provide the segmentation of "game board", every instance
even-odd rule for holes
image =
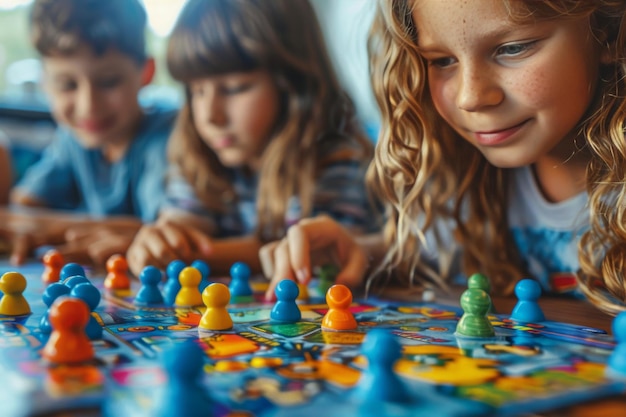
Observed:
[[[94,314],[105,329],[103,340],[94,342],[98,363],[77,367],[48,367],[38,354],[46,340],[37,328],[46,308],[42,301],[41,264],[33,263],[17,269],[29,279],[26,295],[33,313],[26,317],[0,317],[0,404],[2,416],[19,417],[57,410],[96,408],[111,416],[152,416],[168,383],[160,365],[161,352],[173,343],[186,339],[195,339],[206,352],[204,383],[215,404],[212,416],[316,416],[375,415],[420,416],[516,415],[550,410],[626,391],[626,382],[605,377],[605,364],[616,342],[601,330],[550,321],[520,325],[501,313],[490,316],[497,336],[489,339],[455,337],[456,324],[463,311],[457,307],[421,302],[410,303],[376,299],[356,300],[351,308],[359,324],[358,330],[351,332],[328,332],[320,330],[320,322],[327,308],[322,297],[315,297],[301,305],[302,321],[295,324],[275,324],[268,319],[272,304],[257,302],[229,306],[235,325],[232,331],[211,333],[197,330],[202,308],[185,309],[160,306],[139,308],[133,304],[133,292],[111,294],[102,290],[103,299]],[[395,370],[405,383],[414,400],[409,404],[382,404],[362,406],[352,394],[366,364],[359,350],[362,342],[372,328],[386,328],[403,344],[403,357],[396,363]],[[13,269],[3,262],[0,266],[0,274]],[[90,277],[95,285],[102,287],[102,278]]]

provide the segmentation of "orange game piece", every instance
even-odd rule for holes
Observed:
[[[42,274],[42,281],[47,285],[54,282],[59,282],[60,272],[65,262],[62,254],[55,249],[51,249],[45,253],[42,261],[45,266],[44,270]]]
[[[131,288],[130,279],[128,275],[128,265],[126,260],[121,254],[115,254],[108,259],[106,264],[107,274],[104,283],[105,288],[112,290],[126,290]]]
[[[226,307],[230,300],[230,292],[228,287],[221,283],[213,283],[206,287],[202,294],[202,299],[206,308],[199,325],[200,328],[214,331],[227,330],[233,328],[233,322]]]
[[[23,293],[26,288],[27,284],[26,278],[21,274],[17,272],[5,272],[0,279],[0,290],[5,294],[0,300],[0,315],[18,316],[30,314],[30,307]]]
[[[54,364],[76,364],[86,362],[92,360],[94,356],[94,351],[90,341],[86,334],[85,329],[90,317],[90,310],[87,304],[80,299],[66,296],[60,296],[52,305],[49,311],[49,319],[52,329],[49,339],[42,351],[42,356],[50,362]]]
[[[190,307],[199,306],[203,305],[202,295],[199,290],[199,285],[202,279],[202,276],[199,270],[193,267],[186,267],[179,273],[179,280],[181,288],[176,296],[175,301],[175,306]]]
[[[348,287],[338,284],[336,284],[329,288],[326,294],[326,301],[329,307],[329,309],[323,318],[322,323],[322,330],[354,330],[358,328],[357,323],[352,313],[350,312],[349,307],[352,302],[352,294]]]

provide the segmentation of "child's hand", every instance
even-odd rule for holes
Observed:
[[[284,279],[290,279],[305,284],[311,279],[312,264],[320,265],[333,258],[341,269],[336,278],[336,283],[354,287],[360,283],[368,266],[368,261],[365,252],[352,237],[349,231],[328,216],[320,216],[315,218],[306,219],[289,228],[287,236],[281,240],[267,244],[261,248],[259,255],[265,276],[272,279],[265,296],[267,300],[274,300],[274,289],[278,282]]]
[[[202,258],[210,254],[212,242],[210,237],[203,232],[194,228],[171,221],[165,220],[152,224],[144,225],[138,232],[128,250],[126,257],[131,272],[137,276],[145,266],[151,265],[164,270],[171,261],[178,259],[188,262],[196,258]]]
[[[82,263],[92,263],[98,266],[104,266],[109,258],[115,254],[125,254],[130,246],[140,226],[117,227],[104,225],[97,225],[90,227],[73,227],[68,229],[65,233],[66,243],[56,248],[63,256],[66,261]]]

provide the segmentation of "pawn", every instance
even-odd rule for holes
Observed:
[[[201,274],[196,268],[190,267],[186,267],[180,272],[179,279],[181,288],[176,296],[175,301],[175,306],[190,307],[199,306],[203,304],[202,295],[199,291],[199,285],[201,281]]]
[[[253,302],[253,292],[249,282],[251,274],[251,271],[248,265],[242,262],[236,262],[231,266],[230,271],[231,281],[229,287],[230,293],[233,298],[233,302],[238,303]]]
[[[180,416],[191,417],[208,417],[212,416],[211,409],[213,408],[210,397],[203,387],[201,380],[203,369],[204,353],[198,344],[191,340],[187,340],[181,343],[177,343],[172,347],[166,350],[163,355],[163,365],[167,378],[168,383],[161,399],[157,404],[155,415],[159,417],[176,417]]]
[[[541,294],[541,287],[537,281],[530,279],[522,279],[515,285],[515,293],[518,299],[518,300],[511,314],[511,319],[521,322],[532,323],[540,322],[545,320],[545,317],[537,301]]]
[[[60,272],[59,280],[64,281],[68,278],[74,276],[78,276],[76,275],[87,277],[84,268],[80,265],[76,263],[66,263],[62,268]]]
[[[352,302],[352,293],[346,286],[339,284],[335,284],[329,288],[326,294],[326,299],[329,309],[323,318],[321,326],[323,330],[335,330],[339,331],[346,330],[354,330],[358,327],[355,319],[349,308]]]
[[[27,286],[27,282],[24,276],[17,272],[5,272],[0,279],[0,289],[4,294],[0,301],[0,314],[2,315],[17,316],[26,315],[31,313],[30,307],[26,299],[23,294]]]
[[[293,323],[298,322],[301,318],[301,312],[296,302],[299,292],[298,284],[290,280],[286,279],[279,282],[275,288],[275,293],[277,300],[270,313],[271,320],[282,323]]]
[[[163,304],[164,300],[158,286],[162,279],[162,275],[161,270],[153,266],[145,266],[139,275],[139,279],[142,284],[134,300],[134,304],[139,305],[154,305]]]
[[[626,378],[626,311],[625,311],[618,314],[614,319],[612,325],[612,332],[617,343],[608,360],[607,374],[614,376],[618,376],[621,378]]]
[[[299,292],[298,296],[297,297],[297,301],[304,302],[309,301],[310,297],[307,284],[303,284],[299,283],[297,285]]]
[[[43,257],[43,263],[45,267],[42,276],[42,280],[45,285],[60,281],[60,273],[62,268],[64,264],[64,260],[62,255],[58,250],[52,249],[47,251]]]
[[[102,339],[103,333],[102,327],[91,313],[97,308],[101,300],[101,295],[99,290],[91,284],[85,283],[80,283],[71,289],[70,293],[70,297],[77,298],[85,302],[85,303],[89,308],[90,314],[88,322],[86,326],[85,331],[89,339],[94,340]]]
[[[89,308],[85,302],[80,299],[62,296],[55,300],[50,309],[49,314],[49,318],[52,329],[51,334],[41,353],[43,358],[54,364],[75,364],[89,361],[93,359],[94,355],[94,351],[89,339],[84,331],[90,318]]]
[[[126,259],[120,254],[113,255],[107,260],[106,265],[107,274],[104,283],[104,287],[110,290],[128,290],[131,286],[128,274],[128,265]]]
[[[79,275],[75,275],[67,278],[63,281],[64,285],[71,289],[80,284],[86,283],[91,285],[91,281],[87,278],[85,276]]]
[[[410,401],[410,396],[403,382],[393,370],[395,362],[402,357],[402,346],[390,332],[380,329],[375,329],[368,333],[360,350],[367,359],[367,367],[362,373],[354,393],[357,400],[362,403],[379,403],[383,402],[406,403]]]
[[[190,266],[195,268],[199,270],[201,274],[202,279],[199,285],[199,291],[202,293],[207,286],[211,283],[208,278],[210,274],[210,269],[209,265],[205,262],[201,260],[194,260]]]
[[[167,280],[164,285],[163,290],[164,302],[168,305],[174,305],[176,297],[181,288],[179,277],[180,273],[187,265],[181,260],[174,260],[168,264],[166,270]]]
[[[480,289],[484,291],[489,295],[491,294],[491,284],[489,280],[485,275],[478,273],[473,273],[468,279],[468,288],[476,288]],[[495,314],[496,312],[492,302],[487,313]]]
[[[476,288],[469,288],[461,295],[460,303],[464,313],[457,324],[456,331],[459,335],[471,337],[493,337],[495,332],[493,327],[487,316],[488,311],[491,304],[490,297],[484,290]]]
[[[49,320],[49,310],[54,301],[61,296],[69,295],[70,291],[70,287],[58,282],[54,282],[46,287],[42,296],[42,299],[44,303],[48,308],[44,315],[42,316],[39,324],[39,328],[41,332],[45,334],[49,334],[52,329]]]
[[[207,330],[215,331],[230,330],[233,326],[233,321],[226,307],[230,300],[230,293],[228,287],[221,283],[213,283],[206,287],[202,295],[202,299],[206,309],[199,323],[199,328]]]

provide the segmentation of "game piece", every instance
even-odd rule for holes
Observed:
[[[618,376],[621,378],[626,378],[626,311],[623,311],[614,318],[612,324],[612,332],[617,344],[616,345],[608,360],[607,374],[611,376]]]
[[[134,300],[134,304],[139,305],[156,305],[165,303],[163,297],[158,286],[162,279],[162,274],[161,270],[153,266],[145,266],[139,275],[139,279],[142,284]]]
[[[126,259],[120,254],[113,255],[107,260],[106,265],[107,274],[104,283],[104,287],[110,290],[126,290],[130,289],[130,279],[128,275],[128,265]]]
[[[488,278],[484,275],[480,273],[473,273],[468,279],[468,288],[476,288],[481,289],[491,296],[491,284]],[[488,313],[495,314],[496,312],[492,302],[489,308]]]
[[[279,282],[275,288],[275,293],[277,300],[270,313],[271,320],[282,323],[295,323],[301,319],[301,312],[296,302],[298,296],[299,288],[297,284],[290,280],[286,279]]]
[[[340,284],[335,284],[329,288],[326,294],[326,301],[329,308],[326,314],[324,315],[321,326],[323,330],[335,330],[339,331],[346,330],[355,330],[358,326],[355,318],[349,309],[352,302],[352,294],[348,287]]]
[[[25,315],[31,313],[30,307],[26,299],[23,294],[26,288],[27,284],[26,278],[19,272],[5,272],[0,279],[0,289],[4,294],[0,301],[0,315],[16,316]]]
[[[69,295],[70,291],[69,287],[61,283],[57,282],[53,282],[47,286],[42,295],[42,299],[44,303],[48,308],[48,309],[41,318],[39,326],[40,331],[45,334],[49,334],[52,330],[49,320],[49,309],[55,300],[61,296],[65,295]]]
[[[375,329],[367,334],[361,348],[361,352],[367,359],[367,368],[363,371],[353,395],[361,403],[384,402],[405,403],[410,401],[410,397],[404,383],[394,371],[394,364],[402,355],[402,347],[391,332],[383,329]]]
[[[186,267],[179,273],[179,280],[181,288],[176,296],[174,305],[184,307],[191,307],[203,305],[202,295],[199,290],[199,284],[201,281],[201,273],[196,268],[190,267]]]
[[[233,328],[233,322],[226,307],[230,300],[230,293],[228,287],[221,283],[213,283],[206,287],[202,295],[202,299],[206,309],[199,323],[199,328],[207,330],[216,331],[227,330]]]
[[[42,274],[42,280],[44,284],[48,284],[60,281],[60,273],[62,268],[64,264],[64,260],[62,254],[58,251],[53,249],[46,252],[44,256],[42,261],[45,266],[44,270]]]
[[[73,276],[67,277],[63,282],[64,285],[71,289],[80,284],[86,283],[91,285],[91,281],[89,279],[82,275],[75,275]]]
[[[298,291],[297,301],[304,302],[305,302],[310,299],[310,296],[308,290],[308,286],[305,284],[298,283],[297,285]]]
[[[201,377],[203,373],[204,352],[193,340],[187,340],[181,343],[176,343],[170,348],[164,351],[162,357],[164,370],[167,376],[168,383],[161,400],[157,402],[155,412],[157,417],[208,417],[212,415],[212,402],[208,393],[201,384]]]
[[[530,279],[522,279],[515,285],[515,293],[518,299],[518,300],[511,314],[511,319],[521,322],[532,323],[537,323],[545,320],[545,317],[537,301],[541,294],[541,287],[537,281]]]
[[[229,286],[229,288],[233,303],[244,303],[253,301],[253,292],[249,282],[251,271],[248,265],[242,262],[236,262],[231,266],[230,271],[231,280]]]
[[[174,305],[176,297],[181,288],[179,280],[179,275],[182,270],[187,266],[182,260],[174,260],[168,264],[166,270],[167,280],[164,285],[163,290],[163,295],[165,304],[170,305]]]
[[[70,297],[77,298],[85,302],[85,304],[89,307],[90,315],[88,322],[85,328],[85,332],[90,340],[97,340],[102,339],[103,332],[102,327],[91,313],[96,309],[100,302],[101,298],[100,291],[93,285],[89,283],[80,283],[72,288],[70,292]]]
[[[80,265],[76,263],[66,263],[61,269],[59,279],[60,281],[64,281],[68,278],[74,276],[78,276],[76,275],[87,277],[84,268]]]
[[[491,301],[489,296],[484,290],[477,288],[469,288],[461,295],[460,303],[464,313],[458,323],[456,329],[456,333],[463,336],[472,337],[493,337],[495,333],[494,329],[489,320],[487,315]]]
[[[49,311],[49,319],[52,327],[52,331],[48,340],[41,352],[42,357],[46,359],[53,364],[75,364],[89,361],[93,359],[94,355],[94,351],[89,339],[85,332],[85,328],[89,320],[90,314],[88,305],[81,299],[63,296],[55,300]]]
[[[199,291],[202,293],[207,286],[211,283],[208,278],[210,275],[210,268],[208,264],[204,261],[200,260],[194,260],[190,266],[195,268],[199,270],[201,274],[202,278],[201,282],[199,285]]]
[[[326,294],[328,290],[335,282],[336,276],[338,273],[338,267],[333,264],[326,264],[321,267],[319,271],[319,275],[318,290],[320,294]]]

